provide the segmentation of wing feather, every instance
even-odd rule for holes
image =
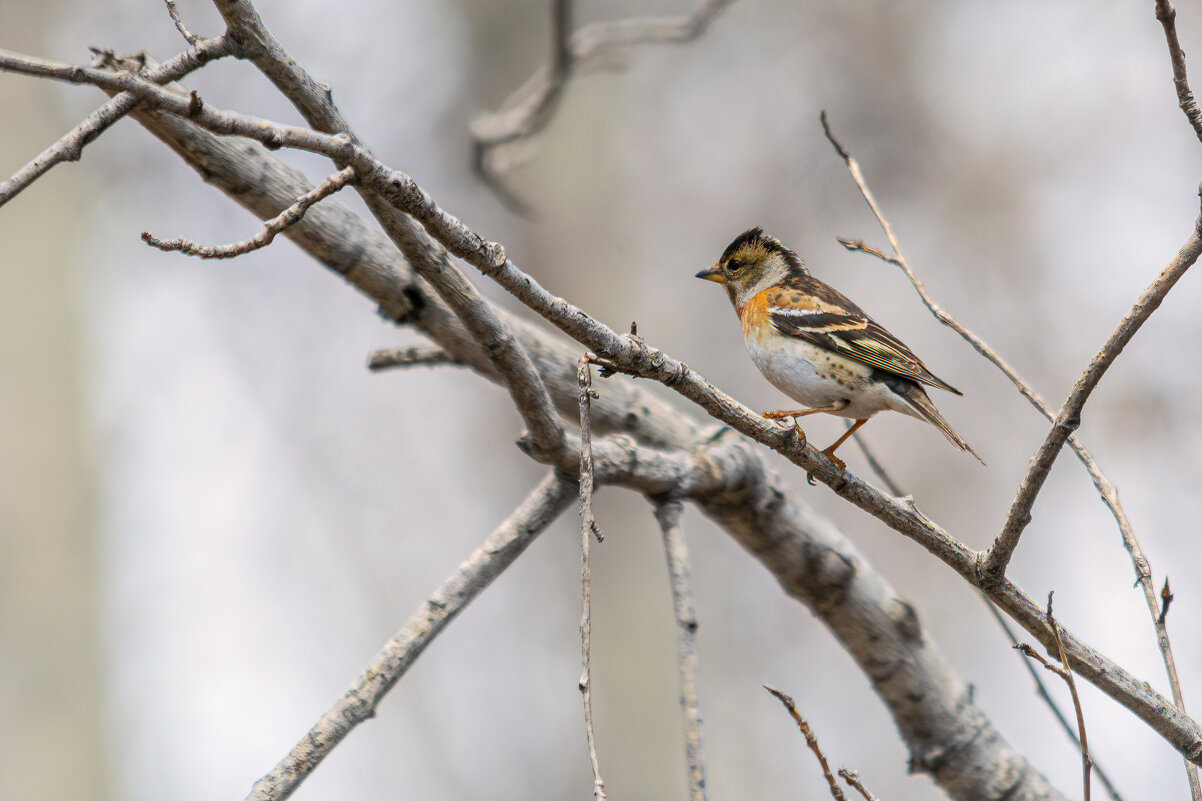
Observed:
[[[805,308],[770,305],[768,311],[770,319],[781,334],[797,337],[861,363],[960,395],[959,391],[933,374],[908,347],[869,317],[848,300],[845,304],[821,303],[821,308]]]

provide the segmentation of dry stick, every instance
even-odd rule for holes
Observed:
[[[826,756],[822,751],[813,732],[807,722],[798,712],[792,698],[780,691],[767,685],[763,685],[765,689],[783,704],[797,724],[804,736],[808,747],[814,752],[821,766],[824,776],[828,783],[831,794],[837,801],[846,801],[846,797],[836,781],[830,769]]]
[[[359,678],[271,772],[257,781],[248,797],[248,801],[279,801],[286,798],[355,727],[373,716],[377,705],[430,643],[470,602],[523,553],[526,548],[570,503],[576,494],[576,485],[551,473],[546,476],[514,512],[495,530],[425,602],[394,638],[387,643]]]
[[[1088,745],[1083,713],[1073,674],[1066,657],[1059,626],[1054,617],[1052,604],[1054,592],[1049,591],[1046,614],[1049,625],[1052,630],[1057,650],[1057,655],[1063,668],[1062,675],[1069,687],[1076,714],[1079,733],[1083,775],[1084,801],[1090,801],[1091,793],[1090,775],[1092,763],[1088,750]]]
[[[1202,253],[1202,217],[1198,217],[1191,235],[1177,255],[1140,297],[1087,367],[1067,398],[1044,442],[1033,456],[999,534],[979,565],[982,582],[988,586],[1002,577],[1024,529],[1031,519],[1031,508],[1068,436],[1079,426],[1081,412],[1091,393],[1125,346],[1161,303],[1166,295]]]
[[[876,797],[866,789],[856,772],[850,771],[846,768],[840,768],[838,774],[847,784],[855,789],[868,801],[877,801]]]
[[[1047,666],[1046,661],[1037,653],[1029,653],[1030,647],[1020,643],[1007,621],[990,601],[982,593],[982,599],[995,619],[1010,641],[1011,647],[1023,655],[1023,663],[1036,686],[1037,693],[1048,706],[1066,734],[1077,748],[1081,749],[1081,741],[1075,729],[1050,694],[1038,671],[1031,664],[1032,657]],[[1113,801],[1123,801],[1122,797],[1101,766],[1093,762],[1094,772]]]
[[[276,236],[302,219],[310,207],[342,189],[355,180],[354,170],[348,167],[332,175],[311,191],[302,196],[277,216],[265,222],[262,230],[253,237],[239,242],[217,246],[204,246],[182,237],[166,241],[158,239],[146,231],[141,234],[142,241],[163,251],[176,251],[206,259],[226,259],[249,253],[271,244]]]
[[[568,302],[549,293],[507,259],[501,245],[488,241],[440,208],[409,175],[387,168],[345,134],[331,136],[253,118],[218,111],[128,75],[118,75],[67,67],[67,75],[45,70],[43,61],[31,67],[26,59],[0,52],[0,63],[62,79],[87,81],[118,90],[130,89],[159,109],[186,118],[215,133],[243,135],[272,147],[291,146],[350,161],[363,181],[397,208],[413,215],[443,245],[494,280],[565,333],[614,362],[622,372],[661,381],[741,433],[772,448],[822,481],[839,495],[920,544],[971,582],[977,582],[977,554],[950,536],[909,504],[886,496],[850,474],[839,471],[817,451],[797,439],[792,426],[782,430],[710,384],[688,367],[636,338],[619,335]],[[1078,672],[1139,716],[1191,761],[1202,761],[1202,732],[1197,723],[1165,704],[1159,695],[1114,663],[1070,636],[1065,644]],[[989,597],[1037,639],[1051,642],[1043,613],[1011,582],[1003,581],[989,589]]]
[[[1190,88],[1186,72],[1185,55],[1180,45],[1175,24],[1176,11],[1168,0],[1156,0],[1156,18],[1162,23],[1171,60],[1175,87],[1180,107],[1200,141],[1202,141],[1202,113]]]
[[[369,370],[374,371],[413,366],[420,366],[463,365],[464,363],[445,350],[439,347],[423,346],[412,346],[407,348],[393,349],[382,349],[374,351],[370,354],[367,365]]]
[[[180,33],[189,45],[195,45],[199,38],[188,30],[183,22],[178,10],[175,0],[165,0],[166,5],[171,19]]]
[[[132,110],[138,104],[138,97],[129,93],[123,93],[114,97],[90,114],[80,123],[9,178],[0,184],[0,206],[2,206],[55,166],[65,161],[79,161],[84,147]],[[164,83],[178,79],[213,60],[232,54],[235,45],[228,36],[221,37],[199,40],[189,49],[146,73],[145,78],[156,83]]]
[[[592,497],[594,479],[592,457],[590,403],[595,394],[592,388],[591,371],[589,353],[579,358],[578,367],[579,399],[579,418],[581,433],[579,491],[581,526],[581,566],[582,612],[580,625],[582,661],[582,671],[579,681],[579,689],[582,695],[585,720],[586,737],[594,781],[594,801],[602,801],[606,798],[598,760],[592,706],[591,679],[591,567],[590,563],[591,541],[594,534],[601,542],[602,536],[593,516]]]
[[[835,138],[824,111],[821,120],[827,137],[848,166],[850,173],[893,248],[894,256],[889,256],[858,240],[838,239],[847,249],[861,251],[877,257],[902,269],[926,306],[940,322],[956,331],[982,355],[1001,370],[1027,399],[1048,421],[1054,421],[1055,416],[1051,408],[991,346],[934,302],[906,260],[889,223],[881,211],[866,183],[856,161]],[[1156,593],[1152,579],[1152,570],[1118,496],[1118,491],[1074,432],[1067,440],[1089,474],[1102,500],[1110,510],[1118,525],[1124,546],[1129,554],[1156,631],[1158,647],[1161,652],[1176,707],[1185,714],[1184,700],[1168,633],[1158,609]],[[1202,801],[1202,786],[1199,781],[1197,769],[1187,761],[1186,769],[1194,801]],[[1169,45],[1172,52],[1175,41],[1175,29]]]
[[[688,552],[681,524],[684,503],[676,496],[657,502],[655,513],[661,530],[668,569],[677,629],[677,657],[680,686],[680,704],[684,727],[686,763],[688,771],[690,801],[703,801],[707,798],[705,764],[698,691],[697,619],[691,584]]]

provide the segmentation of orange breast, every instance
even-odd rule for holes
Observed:
[[[738,311],[744,338],[760,340],[774,333],[775,329],[769,315],[769,296],[774,290],[770,289],[759,293],[746,303]]]

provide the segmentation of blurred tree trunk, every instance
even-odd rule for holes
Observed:
[[[0,709],[4,710],[0,727],[0,794],[8,801],[86,801],[109,796],[100,720],[102,671],[97,638],[97,572],[94,532],[90,528],[91,479],[82,446],[76,268],[71,255],[73,240],[65,236],[74,206],[73,171],[68,168],[47,176],[0,216],[0,240],[6,243],[5,289],[0,294],[0,364],[6,365],[0,384],[0,529],[7,557],[0,566]],[[0,80],[0,106],[25,124],[8,126],[0,153],[3,164],[16,169],[68,128],[54,109],[38,103],[39,87],[27,80]],[[42,22],[58,19],[56,11],[8,8],[4,14],[5,43],[52,53]]]

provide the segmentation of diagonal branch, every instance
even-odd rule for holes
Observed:
[[[0,184],[0,206],[2,206],[55,166],[65,161],[78,161],[82,155],[83,148],[137,106],[137,97],[130,93],[122,93],[109,100],[12,176]],[[234,53],[235,46],[230,38],[223,36],[198,41],[181,54],[147,72],[146,77],[156,83],[164,83],[178,79],[213,60]]]
[[[1140,297],[1087,367],[1067,398],[1044,442],[1033,457],[995,542],[981,560],[980,574],[983,584],[990,585],[1002,577],[1024,529],[1031,519],[1031,508],[1049,473],[1052,465],[1069,436],[1079,425],[1082,410],[1091,393],[1107,370],[1139,329],[1159,306],[1169,291],[1202,254],[1202,216],[1195,222],[1195,229],[1175,257]]]
[[[552,473],[545,477],[509,518],[498,527],[422,605],[396,636],[386,644],[360,677],[271,772],[257,781],[247,797],[248,801],[279,801],[288,797],[320,763],[356,726],[372,717],[379,702],[404,674],[421,653],[456,616],[522,554],[528,545],[566,509],[576,494],[575,484]]]

